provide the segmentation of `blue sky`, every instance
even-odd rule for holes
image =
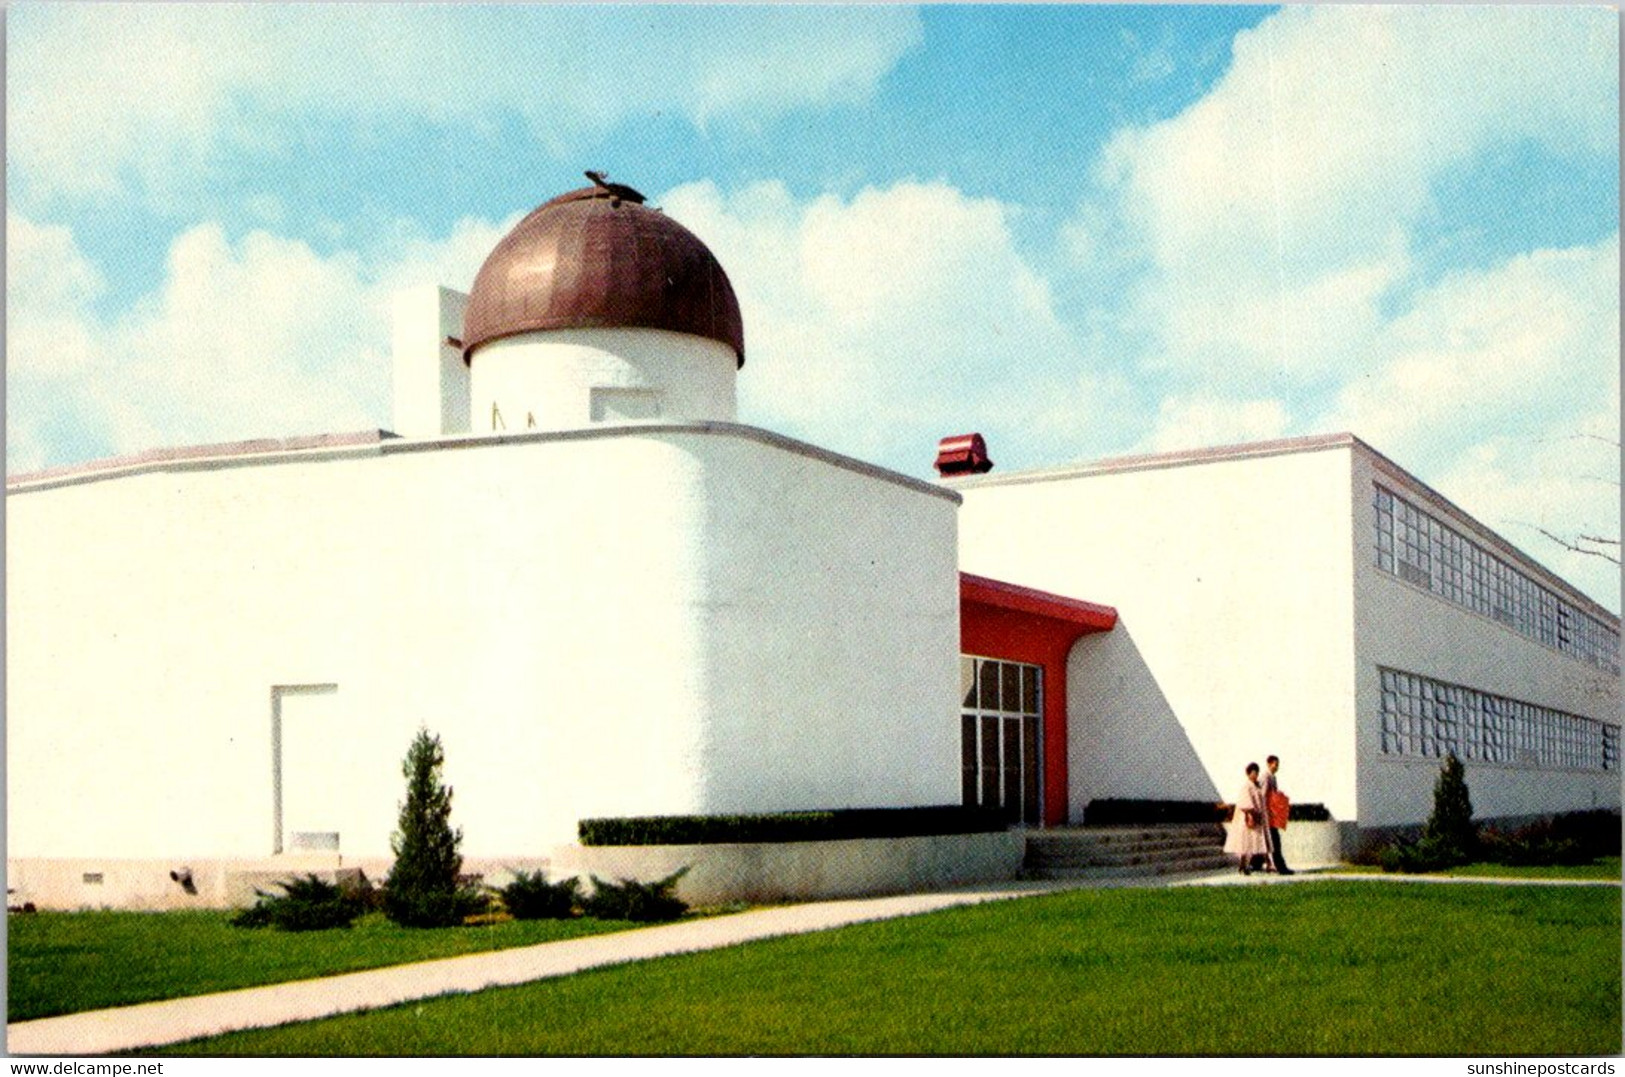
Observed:
[[[466,289],[488,249],[520,214],[599,168],[639,188],[713,246],[742,296],[749,356],[741,379],[741,418],[921,476],[941,434],[980,429],[1002,468],[1350,428],[1617,611],[1618,570],[1540,536],[1619,533],[1618,17],[1602,7],[624,7],[20,5],[8,11],[7,473],[169,444],[388,425],[388,293],[434,281]]]

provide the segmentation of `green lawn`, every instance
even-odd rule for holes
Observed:
[[[1398,885],[1321,881],[1295,886],[1090,890],[992,904],[588,972],[557,980],[417,1003],[375,1012],[200,1041],[159,1054],[428,1055],[587,1054],[1256,1054],[1265,1046],[1279,1054],[1617,1055],[1621,1048],[1621,893],[1616,888]]]
[[[532,944],[633,927],[623,922],[589,920],[516,922],[438,930],[413,930],[394,926],[380,914],[370,914],[348,930],[299,933],[233,928],[226,912],[79,912],[15,914],[8,917],[8,1020],[12,1021],[360,970],[389,965]]]
[[[1596,860],[1589,864],[1577,866],[1556,866],[1518,867],[1480,862],[1428,874],[1455,876],[1530,879],[1621,880],[1621,857],[1609,857]],[[1336,870],[1363,873],[1382,873],[1382,868],[1372,865],[1345,866]]]

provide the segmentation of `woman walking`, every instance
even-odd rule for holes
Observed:
[[[1238,856],[1240,872],[1247,876],[1266,859],[1269,853],[1267,833],[1267,804],[1264,792],[1258,781],[1260,769],[1258,763],[1249,763],[1246,768],[1246,780],[1236,799],[1233,816],[1224,848],[1226,852]]]

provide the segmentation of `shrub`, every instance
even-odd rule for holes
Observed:
[[[531,873],[520,871],[514,873],[513,881],[498,890],[503,904],[512,917],[519,920],[564,919],[573,916],[582,899],[578,877],[572,877],[556,883],[549,883],[544,872]]]
[[[1198,801],[1115,798],[1097,798],[1085,807],[1084,819],[1085,825],[1140,825],[1224,823],[1231,818],[1233,805]],[[1330,821],[1331,814],[1322,803],[1291,804],[1289,821]]]
[[[1575,866],[1589,863],[1601,856],[1618,855],[1620,847],[1620,818],[1615,812],[1603,810],[1567,813],[1508,831],[1492,828],[1486,830],[1480,840],[1484,858],[1492,862],[1512,866]]]
[[[1088,825],[1134,825],[1220,823],[1227,818],[1230,805],[1201,801],[1193,801],[1114,798],[1098,798],[1089,802],[1085,809],[1084,822]]]
[[[1576,841],[1590,858],[1621,856],[1622,838],[1622,822],[1620,813],[1613,810],[1598,809],[1560,814],[1552,821],[1560,837]]]
[[[950,805],[906,808],[872,808],[762,814],[662,816],[585,819],[578,823],[580,844],[592,846],[660,845],[818,841],[995,832],[1008,829],[1008,822],[997,810]]]
[[[439,738],[421,729],[410,747],[402,767],[407,783],[406,799],[400,806],[398,828],[391,840],[395,859],[385,885],[384,906],[387,917],[396,923],[411,927],[440,927],[461,924],[466,917],[484,911],[487,899],[459,879],[461,831],[449,825],[453,791],[440,781],[444,755]]]
[[[1546,822],[1507,831],[1490,828],[1481,835],[1480,844],[1483,859],[1493,863],[1510,866],[1573,866],[1588,863],[1594,859],[1577,840],[1559,836],[1553,824]]]
[[[594,892],[582,902],[583,911],[588,916],[599,919],[644,922],[670,921],[680,918],[687,910],[687,904],[675,896],[675,886],[690,868],[685,867],[670,876],[650,883],[644,883],[626,879],[613,883],[591,876]]]
[[[1425,846],[1441,868],[1471,862],[1477,851],[1477,829],[1472,820],[1473,810],[1463,764],[1452,751],[1447,756],[1435,785],[1433,811],[1423,831],[1421,846]]]
[[[343,927],[348,928],[366,909],[362,900],[311,874],[301,878],[291,879],[277,884],[284,892],[280,896],[256,890],[258,900],[254,906],[244,910],[232,919],[232,925],[248,928],[272,927],[286,931],[311,931]]]
[[[1401,841],[1386,847],[1379,853],[1379,862],[1386,873],[1400,872],[1412,874],[1430,872],[1453,866],[1465,861],[1452,858],[1450,851],[1434,840],[1425,837],[1419,842]]]

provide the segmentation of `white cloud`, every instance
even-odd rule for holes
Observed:
[[[1232,67],[1207,96],[1170,120],[1117,133],[1101,157],[1095,196],[1071,228],[1074,249],[1089,256],[1141,258],[1148,269],[1134,293],[1132,320],[1157,344],[1150,358],[1173,369],[1198,370],[1243,384],[1265,373],[1299,385],[1332,382],[1359,366],[1365,343],[1384,321],[1382,303],[1410,280],[1416,231],[1429,212],[1435,180],[1491,148],[1530,139],[1556,152],[1614,153],[1617,146],[1617,20],[1603,9],[1522,7],[1418,7],[1398,6],[1289,7],[1235,38]]]
[[[1508,430],[1525,437],[1574,433],[1599,405],[1616,406],[1619,398],[1619,250],[1617,233],[1599,244],[1574,249],[1536,251],[1483,271],[1456,273],[1419,295],[1409,310],[1369,338],[1366,373],[1345,385],[1327,422],[1349,428],[1403,459],[1447,459]]]
[[[1536,251],[1483,271],[1458,273],[1420,295],[1412,308],[1371,339],[1368,373],[1346,385],[1321,427],[1351,429],[1403,465],[1430,479],[1442,492],[1611,608],[1619,609],[1619,570],[1601,559],[1566,552],[1540,534],[1540,528],[1570,538],[1581,533],[1619,538],[1619,247],[1617,234],[1600,243],[1573,249]]]
[[[80,250],[68,228],[39,224],[13,211],[7,211],[7,351],[10,374],[64,375],[80,369],[92,358],[92,305],[104,287],[102,276]]]
[[[182,184],[206,182],[212,164],[233,153],[277,151],[291,144],[305,117],[348,117],[375,126],[417,120],[489,131],[506,117],[520,117],[541,142],[557,148],[630,119],[674,111],[698,123],[756,123],[798,109],[863,101],[922,34],[917,12],[894,7],[794,8],[566,6],[97,4],[31,6],[15,10],[8,31],[8,163],[36,193],[98,194],[120,190],[131,181],[160,199]]]
[[[171,445],[388,426],[388,297],[396,287],[436,281],[467,289],[483,257],[514,222],[461,221],[443,239],[407,235],[365,259],[349,251],[323,257],[303,242],[257,230],[233,241],[214,223],[192,227],[172,241],[160,284],[115,319],[94,318],[84,298],[98,279],[64,228],[43,228],[12,213],[7,226],[12,243],[9,270],[7,424],[8,472],[98,455]]]
[[[1285,407],[1280,400],[1230,400],[1219,398],[1169,396],[1162,401],[1149,445],[1151,451],[1158,452],[1216,446],[1277,438],[1286,433],[1290,421]]]
[[[1075,453],[1085,430],[1111,426],[1124,387],[1092,372],[1094,365],[1071,331],[1054,313],[1046,280],[1016,251],[1009,227],[1010,208],[992,199],[972,198],[945,184],[902,183],[885,189],[865,189],[849,200],[826,196],[798,203],[777,183],[758,184],[727,196],[708,182],[681,187],[660,199],[667,211],[702,237],[718,255],[740,296],[746,329],[747,361],[740,380],[741,412],[746,419],[918,474],[928,467],[940,436],[975,429],[988,435],[997,460],[1001,445],[1031,451],[1062,443]]]
[[[1535,146],[1542,154],[1617,161],[1617,17],[1601,9],[1500,6],[1414,7],[1289,6],[1235,38],[1232,66],[1207,95],[1169,120],[1117,132],[1103,151],[1085,199],[1059,236],[1084,281],[1122,282],[1113,316],[1120,340],[1133,342],[1139,369],[1160,379],[1167,391],[1144,447],[1156,449],[1349,428],[1617,609],[1619,577],[1605,561],[1564,554],[1538,532],[1619,534],[1617,460],[1599,468],[1614,484],[1581,478],[1577,432],[1617,442],[1619,388],[1618,239],[1509,257],[1497,264],[1424,277],[1424,253],[1435,247],[1440,185],[1511,147]]]

